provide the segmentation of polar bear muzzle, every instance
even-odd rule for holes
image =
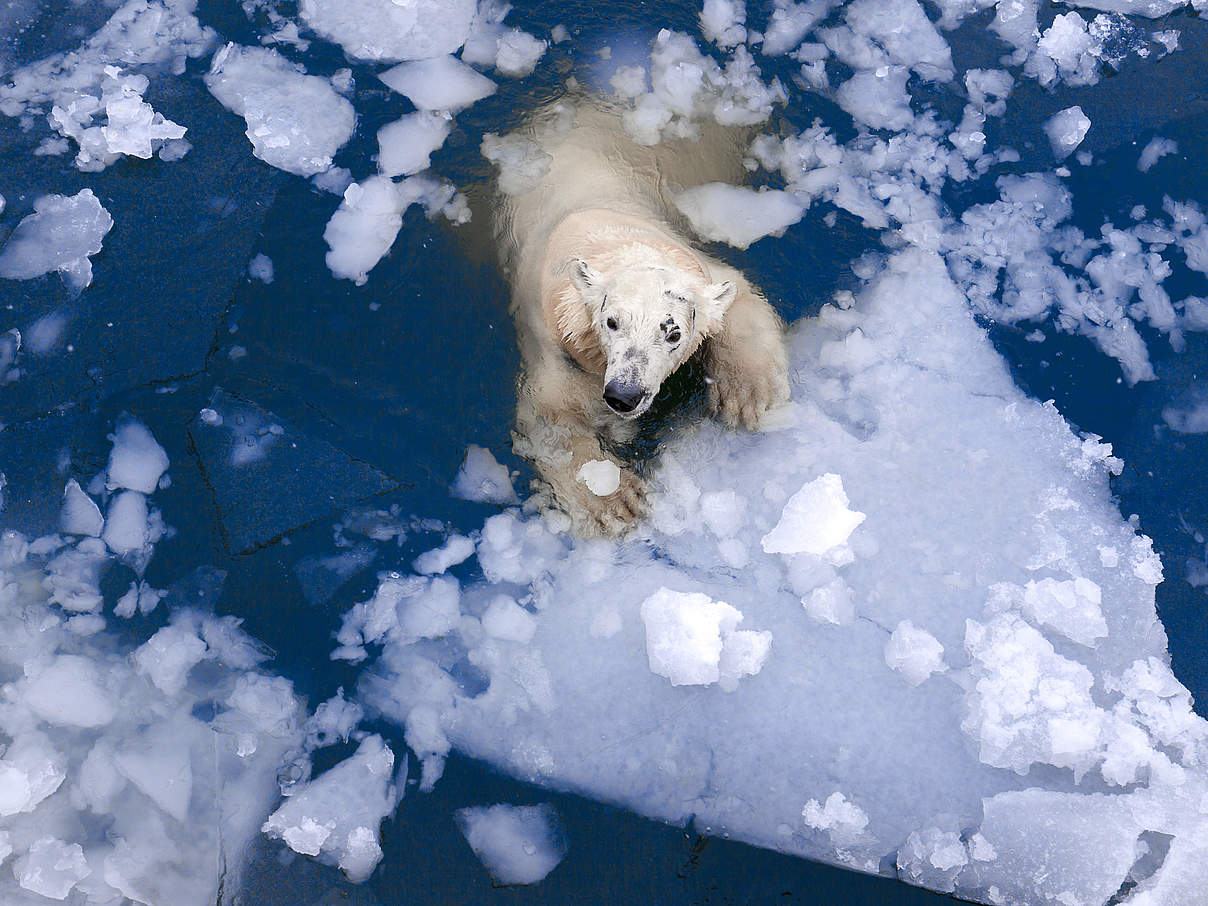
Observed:
[[[619,380],[613,380],[604,385],[603,398],[611,409],[615,412],[622,415],[634,412],[647,396],[647,391],[640,385]]]

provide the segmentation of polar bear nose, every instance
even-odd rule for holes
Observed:
[[[639,404],[645,395],[645,391],[641,386],[634,384],[627,384],[613,379],[605,386],[603,395],[606,402],[615,412],[623,414],[633,411]]]

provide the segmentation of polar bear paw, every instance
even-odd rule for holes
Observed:
[[[626,469],[620,469],[620,484],[612,494],[598,496],[580,484],[575,493],[573,504],[578,511],[572,515],[582,533],[611,537],[617,537],[627,534],[646,513],[646,483],[634,473]]]
[[[789,383],[784,369],[773,366],[758,370],[725,370],[710,379],[708,393],[711,408],[717,418],[729,428],[745,428],[752,431],[759,430],[764,415],[771,409],[787,401],[789,397]]]

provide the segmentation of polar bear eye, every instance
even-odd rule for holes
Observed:
[[[611,317],[606,320],[606,325],[609,330],[615,331],[618,327],[617,323],[615,319]]]
[[[665,339],[670,344],[674,344],[679,342],[681,338],[681,334],[678,328],[672,328],[666,335]]]

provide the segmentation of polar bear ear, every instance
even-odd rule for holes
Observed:
[[[594,304],[602,299],[602,276],[582,259],[574,258],[569,262],[569,270],[570,278],[585,303]]]
[[[701,294],[701,301],[697,308],[697,314],[699,319],[698,326],[705,335],[720,327],[724,315],[736,297],[737,291],[737,286],[729,281],[708,284]]]

